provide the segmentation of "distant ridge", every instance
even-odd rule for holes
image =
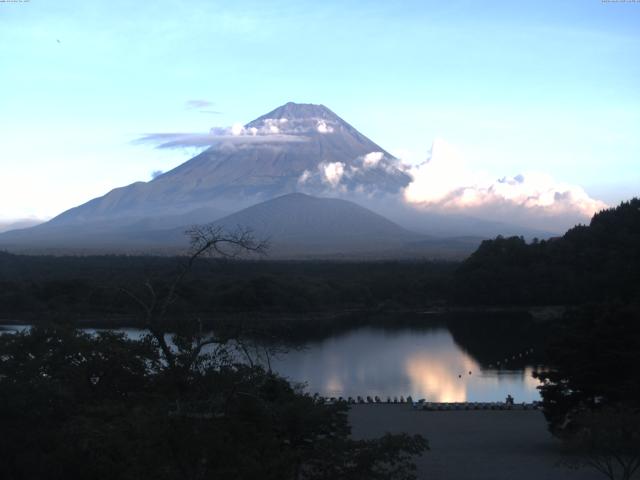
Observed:
[[[409,242],[418,240],[425,237],[404,229],[386,218],[352,202],[334,198],[319,198],[300,193],[292,193],[247,208],[214,222],[228,230],[241,226],[250,228],[258,238],[270,238],[272,254],[281,255],[306,253],[311,255],[332,253],[341,254],[363,254],[377,252],[394,248],[401,248]]]
[[[10,221],[0,222],[0,233],[15,230],[29,228],[40,224],[44,222],[43,220],[38,220],[29,218],[27,219],[18,219]]]
[[[319,198],[300,193],[292,193],[254,205],[210,223],[231,231],[248,228],[258,240],[269,240],[268,259],[328,259],[333,258],[360,259],[421,258],[463,258],[474,250],[482,239],[465,237],[445,239],[434,238],[412,232],[403,228],[384,217],[350,201],[334,198]],[[98,230],[71,226],[52,226],[41,232],[36,229],[10,232],[0,238],[0,243],[17,252],[59,254],[63,253],[86,254],[118,253],[139,254],[144,253],[173,255],[185,252],[188,246],[188,239],[184,232],[191,226],[192,222],[168,230],[152,223]]]

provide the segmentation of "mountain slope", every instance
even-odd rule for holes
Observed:
[[[258,238],[269,238],[271,245],[271,253],[279,255],[306,253],[311,255],[325,253],[354,253],[377,252],[393,248],[401,248],[409,242],[418,240],[425,237],[406,230],[387,219],[352,202],[333,198],[318,198],[299,193],[282,196],[253,206],[214,222],[230,231],[238,227],[249,227]]]
[[[339,179],[342,191],[381,192],[397,192],[409,183],[410,177],[397,167],[397,159],[360,133],[324,106],[320,105],[288,103],[247,124],[240,134],[212,135],[213,145],[192,159],[149,182],[139,182],[113,190],[104,196],[62,213],[51,221],[52,225],[66,225],[90,222],[98,222],[179,214],[204,209],[213,209],[230,212],[281,195],[298,191],[321,194],[336,186]],[[366,155],[370,156],[365,166]]]

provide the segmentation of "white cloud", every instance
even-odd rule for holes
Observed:
[[[324,175],[324,180],[328,183],[333,187],[336,187],[340,182],[344,173],[345,164],[342,162],[334,162],[326,164],[321,164],[320,167]]]
[[[276,119],[268,118],[246,129],[241,123],[236,123],[229,127],[212,127],[208,133],[149,133],[138,139],[134,143],[156,143],[158,148],[172,148],[205,147],[222,142],[226,144],[304,142],[310,138],[304,135],[314,132],[317,119],[312,119],[314,127],[304,124],[296,124],[285,118]],[[332,132],[334,128],[325,123],[326,132]]]
[[[132,143],[154,143],[160,149],[173,148],[206,147],[220,142],[237,144],[252,143],[278,143],[305,142],[308,138],[301,135],[282,133],[276,125],[271,124],[264,128],[259,129],[254,127],[247,129],[238,123],[230,127],[212,127],[208,133],[155,133],[147,134]]]
[[[312,175],[312,174],[309,170],[305,170],[299,178],[298,181],[299,184],[304,184],[309,180]]]
[[[332,133],[334,130],[334,128],[326,123],[325,121],[321,120],[317,122],[317,124],[316,128],[318,132],[324,134],[328,133]]]
[[[233,136],[237,136],[242,135],[245,131],[245,129],[243,125],[239,123],[235,123],[231,128],[231,133]]]
[[[383,158],[384,156],[383,152],[376,151],[378,152],[371,152],[365,155],[363,159],[363,167],[368,168],[376,167]]]
[[[424,152],[409,149],[399,148],[394,149],[390,150],[391,154],[400,160],[402,164],[407,166],[416,165],[424,161]]]
[[[504,214],[519,212],[526,215],[549,216],[564,216],[589,217],[598,210],[606,208],[606,204],[590,197],[580,186],[558,181],[548,174],[533,171],[523,172],[514,176],[497,179],[481,171],[475,171],[467,166],[458,150],[442,140],[435,140],[429,159],[411,170],[413,181],[404,191],[404,197],[407,202],[419,207],[450,211],[464,210],[469,213],[506,220],[519,220],[521,219],[504,218]]]

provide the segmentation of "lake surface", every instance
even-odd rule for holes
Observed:
[[[318,341],[313,341],[270,358],[272,369],[295,382],[304,382],[308,391],[325,396],[378,396],[382,399],[411,395],[415,399],[423,398],[435,402],[502,401],[510,393],[517,402],[539,400],[538,381],[531,376],[536,367],[528,343],[517,330],[513,335],[519,342],[494,332],[490,337],[494,345],[485,345],[489,342],[473,331],[464,335],[445,326],[429,328],[359,328]],[[455,333],[458,337],[479,339],[481,349],[468,342],[483,357],[482,362],[453,338]],[[141,332],[135,329],[120,329],[132,338],[138,337]]]
[[[455,342],[449,330],[445,328],[388,330],[371,328],[363,328],[321,341],[307,344],[305,349],[284,354],[271,361],[273,369],[291,380],[305,382],[310,392],[316,392],[326,396],[356,396],[377,395],[382,398],[411,395],[414,399],[421,398],[436,402],[492,401],[503,400],[510,393],[517,402],[539,400],[540,396],[536,388],[540,383],[531,376],[534,369],[532,365],[510,369],[508,363],[505,369],[483,368],[481,364]]]

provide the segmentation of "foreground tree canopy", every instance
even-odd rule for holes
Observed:
[[[626,405],[640,410],[640,376],[637,369],[640,364],[640,308],[636,305],[598,305],[583,307],[567,314],[564,322],[553,331],[546,360],[549,367],[536,374],[543,382],[541,392],[544,400],[545,412],[552,431],[571,430],[572,414],[583,409],[593,410],[605,405]]]
[[[538,372],[536,376],[542,380],[541,391],[545,415],[552,433],[563,439],[576,450],[578,462],[593,467],[611,479],[631,479],[640,466],[640,376],[637,371],[640,364],[640,307],[635,304],[586,306],[568,313],[563,323],[554,333],[554,340],[549,344],[547,362],[550,368]]]
[[[376,440],[358,441],[350,439],[345,405],[326,405],[262,368],[232,361],[233,356],[228,348],[219,346],[187,365],[166,366],[151,336],[135,342],[115,333],[84,334],[68,327],[35,327],[26,333],[0,336],[0,477],[7,479],[61,479],[65,478],[128,479],[270,478],[275,479],[414,479],[411,459],[425,450],[427,442],[419,436],[391,435]]]

